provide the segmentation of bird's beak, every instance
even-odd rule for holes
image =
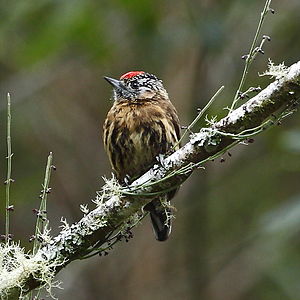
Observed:
[[[123,84],[122,85],[121,81],[116,79],[104,76],[104,79],[109,83],[116,89],[123,89],[125,88]]]

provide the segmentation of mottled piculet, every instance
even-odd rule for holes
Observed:
[[[179,147],[178,142],[180,138],[180,128],[179,119],[175,108],[169,99],[168,94],[161,81],[155,75],[140,71],[132,71],[121,76],[119,80],[107,77],[103,77],[113,86],[113,105],[107,115],[103,128],[104,132],[103,136],[105,149],[108,155],[111,166],[119,182],[123,184],[128,181],[131,182],[151,168],[157,161],[158,154],[163,154],[175,150]],[[161,200],[163,196],[168,202],[175,196],[176,188],[166,194],[155,199],[143,208],[150,212],[151,219],[156,239],[160,241],[164,241],[169,237],[171,230],[170,208],[165,205],[161,205]]]

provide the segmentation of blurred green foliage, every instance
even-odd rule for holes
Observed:
[[[202,107],[221,85],[225,85],[225,90],[211,109],[209,115],[225,116],[222,108],[229,105],[239,81],[244,62],[240,58],[249,49],[264,1],[223,0],[181,1],[119,0],[105,1],[79,0],[67,1],[43,0],[11,1],[3,0],[0,4],[0,155],[0,174],[4,182],[6,166],[5,128],[6,124],[6,93],[11,91],[13,107],[13,174],[12,199],[16,209],[11,218],[12,232],[29,249],[29,236],[33,233],[35,217],[30,210],[38,206],[38,199],[48,152],[53,151],[56,170],[51,179],[52,192],[48,205],[53,234],[57,234],[61,216],[66,216],[70,223],[80,218],[79,205],[90,201],[102,184],[101,176],[111,172],[102,146],[101,135],[103,121],[110,106],[110,88],[101,78],[105,75],[117,77],[130,70],[146,70],[162,78],[178,111],[183,125],[188,124],[196,116],[196,107]],[[217,161],[208,163],[205,170],[194,175],[182,188],[174,202],[178,210],[172,235],[168,242],[161,244],[154,240],[148,220],[135,229],[135,237],[128,245],[121,244],[107,257],[72,264],[58,276],[64,283],[64,290],[56,291],[60,299],[210,299],[214,300],[257,299],[269,300],[299,299],[300,257],[299,223],[300,217],[300,191],[299,187],[300,153],[299,137],[300,131],[299,117],[296,113],[281,126],[259,136],[253,145],[236,147],[222,164]],[[275,15],[268,15],[263,33],[271,36],[272,41],[265,46],[265,55],[258,56],[248,77],[247,86],[265,86],[270,80],[256,76],[266,69],[268,56],[276,63],[285,61],[287,65],[299,60],[299,24],[300,2],[296,0],[274,1]],[[1,209],[0,226],[4,228],[4,186],[0,188]]]

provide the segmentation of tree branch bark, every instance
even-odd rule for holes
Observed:
[[[129,186],[121,190],[105,202],[99,205],[92,211],[86,215],[78,222],[66,227],[55,237],[44,243],[36,255],[40,258],[42,264],[54,264],[53,275],[57,273],[71,262],[82,257],[87,250],[105,243],[108,236],[121,225],[127,222],[130,217],[141,210],[143,206],[157,196],[160,191],[165,191],[183,183],[195,168],[199,167],[202,163],[237,143],[252,134],[256,134],[264,130],[264,122],[270,118],[269,126],[274,113],[280,113],[286,110],[295,108],[300,98],[300,61],[283,71],[281,77],[270,84],[257,95],[216,123],[212,124],[209,128],[204,128],[192,136],[187,144],[177,151],[162,160],[145,174],[136,180]],[[39,276],[39,268],[33,273],[28,273],[21,281],[22,289],[25,293],[45,283]],[[18,299],[21,292],[20,286],[12,286],[6,285],[6,293],[10,295],[8,299]],[[18,266],[21,271],[23,266]]]

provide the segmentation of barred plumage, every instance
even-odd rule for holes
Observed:
[[[159,154],[163,154],[174,149],[172,148],[177,145],[180,137],[180,131],[179,120],[175,109],[168,97],[168,95],[161,82],[156,76],[147,73],[141,72],[130,72],[123,75],[120,81],[105,77],[114,87],[114,103],[108,114],[104,124],[104,145],[114,172],[122,184],[127,177],[131,181],[143,174],[155,163]],[[162,208],[158,199],[148,204],[145,208],[149,210],[157,240],[163,240],[167,239],[171,229],[170,221],[167,217],[168,212],[168,208]],[[171,200],[176,191],[172,191],[165,196],[167,196],[167,200]]]

